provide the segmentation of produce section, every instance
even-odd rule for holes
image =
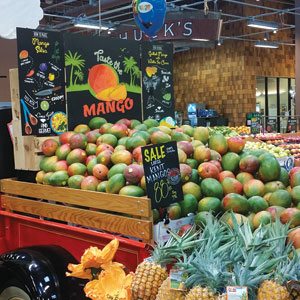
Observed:
[[[293,289],[289,282],[298,279],[298,228],[300,224],[300,170],[296,166],[289,172],[280,165],[280,159],[291,156],[290,150],[248,137],[242,136],[227,128],[192,127],[188,125],[171,128],[159,125],[155,120],[142,121],[122,119],[116,123],[109,123],[103,118],[97,117],[90,120],[89,124],[79,124],[73,130],[60,135],[58,139],[46,138],[41,145],[42,156],[40,163],[41,170],[36,173],[37,184],[4,182],[3,208],[42,216],[69,223],[76,227],[117,234],[124,238],[150,242],[155,239],[153,257],[139,264],[135,273],[130,275],[113,265],[94,277],[99,283],[88,283],[84,291],[90,299],[111,299],[100,295],[105,292],[112,297],[111,290],[101,288],[104,274],[108,276],[120,276],[113,289],[121,293],[124,288],[127,292],[125,299],[170,299],[176,297],[180,299],[226,299],[226,286],[247,286],[249,299],[270,299],[275,292],[288,296]],[[177,144],[183,195],[183,200],[156,210],[150,210],[142,161],[141,147],[148,145],[161,145],[174,140]],[[179,270],[184,274],[179,289],[171,289],[172,270]],[[275,244],[271,246],[270,239],[281,236],[276,246],[283,250],[281,261],[274,256]],[[146,210],[137,214],[130,207],[141,199]],[[33,203],[38,196],[30,192],[36,185],[38,194],[42,194],[46,204]],[[256,260],[268,260],[269,265],[257,265],[247,268],[246,264]],[[75,267],[69,268],[71,276],[88,276]],[[239,260],[233,260],[228,249],[237,244],[235,252]],[[168,236],[159,237],[159,227],[166,230]],[[246,246],[257,241],[262,234],[258,245],[251,249]],[[206,271],[217,264],[214,276]],[[29,199],[14,199],[9,195],[24,196]],[[109,205],[105,208],[106,196],[112,197]],[[290,229],[290,239],[293,243],[295,250],[287,242]],[[284,272],[284,278],[277,279]],[[85,216],[81,221],[78,215]],[[23,194],[24,189],[29,192]],[[223,277],[222,272],[228,274]],[[208,249],[207,243],[212,246]]]
[[[36,179],[39,184],[61,186],[97,192],[125,195],[133,198],[146,196],[146,183],[142,166],[141,147],[151,144],[161,144],[171,141],[177,142],[181,181],[184,196],[182,201],[172,204],[168,207],[153,211],[154,228],[168,219],[172,222],[194,216],[193,222],[170,231],[168,242],[157,240],[152,256],[137,267],[135,274],[130,274],[130,292],[124,299],[200,299],[226,299],[229,286],[243,286],[248,288],[248,299],[274,299],[274,295],[281,295],[279,299],[298,299],[299,295],[291,282],[299,281],[299,249],[298,234],[300,223],[300,169],[295,167],[289,172],[280,165],[279,159],[291,156],[290,150],[260,141],[251,141],[225,128],[210,129],[185,125],[171,129],[160,125],[154,120],[139,121],[123,119],[114,124],[107,123],[105,119],[95,117],[88,125],[82,124],[76,126],[72,132],[68,132],[60,136],[59,142],[49,139],[42,144],[43,158]],[[96,285],[86,284],[85,294],[92,299],[109,299],[98,296],[103,293],[100,282],[104,274],[100,273]],[[179,288],[172,288],[172,270],[179,270],[182,274]],[[118,293],[122,291],[123,282],[114,288]],[[166,269],[166,265],[171,265],[171,272]],[[75,272],[72,276],[84,276]],[[214,272],[209,271],[214,266]]]
[[[60,73],[46,74],[48,67],[53,64],[44,59],[46,53],[55,59],[55,52],[44,52],[38,61],[34,48],[25,51],[26,43],[32,44],[32,37],[51,38],[34,30],[26,29],[29,38],[19,34],[19,70],[10,70],[13,115],[11,137],[14,149],[17,177],[0,180],[0,300],[16,299],[101,300],[300,300],[300,134],[261,134],[260,112],[249,111],[253,105],[246,98],[238,114],[231,107],[233,100],[224,106],[225,97],[214,109],[195,102],[178,104],[173,83],[173,47],[169,44],[127,41],[94,36],[62,35],[54,31],[51,47],[61,40]],[[151,5],[137,2],[136,10],[140,7],[146,11]],[[174,114],[175,105],[178,110],[187,106],[188,120],[184,111]],[[223,126],[228,123],[237,125],[245,123],[249,126]],[[198,118],[199,108],[202,115],[207,112],[205,119]],[[239,122],[238,117],[243,113],[247,117]],[[63,81],[57,87],[55,78]],[[33,69],[27,72],[29,62]],[[90,45],[82,49],[81,44]],[[231,114],[235,120],[228,119]]]

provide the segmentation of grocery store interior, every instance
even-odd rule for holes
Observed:
[[[300,300],[300,0],[30,0],[24,1],[0,0],[0,300]]]

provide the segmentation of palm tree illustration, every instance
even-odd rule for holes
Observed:
[[[82,59],[82,56],[76,52],[74,54],[69,50],[65,55],[65,63],[66,67],[69,66],[71,66],[70,80],[70,85],[68,86],[72,86],[74,85],[73,78],[74,68],[75,68],[80,71],[85,65],[85,61],[86,60]],[[76,81],[75,79],[75,83],[76,85]]]
[[[124,66],[125,67],[124,72],[128,74],[129,72],[130,76],[130,86],[133,86],[134,84],[135,78],[134,72],[135,68],[138,68],[136,60],[131,56],[132,57],[125,57],[123,62]]]
[[[140,69],[137,65],[133,67],[133,83],[135,86],[135,80],[138,79],[138,81],[141,77],[141,73]]]
[[[83,72],[79,69],[77,69],[76,71],[75,69],[74,75],[76,76],[74,81],[74,85],[78,84],[77,83],[77,79],[78,80],[82,82],[84,78],[84,76]]]

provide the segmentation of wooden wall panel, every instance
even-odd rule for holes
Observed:
[[[292,46],[282,46],[278,49],[259,49],[254,47],[252,43],[240,41],[226,41],[223,45],[214,49],[193,49],[187,52],[182,52],[174,55],[174,88],[176,103],[176,109],[186,111],[187,104],[191,102],[206,103],[207,107],[215,109],[221,114],[229,118],[230,125],[243,125],[245,122],[245,113],[255,111],[256,98],[255,94],[256,82],[256,76],[295,77],[295,48]],[[270,35],[270,40],[291,40],[293,33],[289,30]],[[237,24],[242,27],[239,21],[232,26],[223,29],[229,37],[231,29],[235,31]],[[247,8],[244,15],[251,15],[262,12]],[[244,26],[243,35],[253,31],[254,30]],[[262,40],[264,36],[257,37]]]
[[[175,55],[174,74],[174,87],[176,103],[176,108],[185,111],[187,103],[192,102],[206,103],[207,107],[215,109],[220,113],[228,117],[231,124],[241,124],[241,115],[246,111],[252,111],[255,107],[255,103],[251,102],[252,93],[256,94],[249,87],[248,83],[251,79],[251,74],[247,74],[244,52],[244,42],[225,42],[225,44],[221,47],[214,49],[194,49],[188,52],[179,53]]]

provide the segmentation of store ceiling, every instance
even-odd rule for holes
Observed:
[[[300,15],[300,9],[295,10],[295,0],[208,0],[209,7],[210,11],[221,11],[221,16],[223,20],[223,29],[221,35],[221,40],[243,40],[253,42],[260,40],[267,36],[272,34],[271,40],[287,45],[294,46],[294,26],[295,14]],[[41,0],[41,5],[44,10],[44,16],[39,29],[57,30],[61,31],[82,32],[92,34],[96,33],[95,30],[91,30],[75,28],[73,24],[76,19],[83,17],[96,21],[99,20],[99,10],[102,22],[111,22],[116,26],[126,25],[134,26],[131,1],[125,0],[101,0],[100,5],[98,0]],[[280,25],[280,31],[290,31],[287,35],[275,35],[269,30],[251,30],[246,33],[241,34],[239,29],[243,26],[246,26],[247,21],[253,17],[260,20],[277,21]],[[179,14],[183,11],[203,11],[204,7],[204,1],[190,0],[167,0],[168,10]],[[275,8],[279,4],[281,8]],[[231,27],[230,31],[225,29]],[[101,32],[105,35],[108,32]]]

